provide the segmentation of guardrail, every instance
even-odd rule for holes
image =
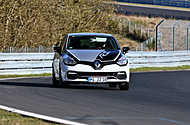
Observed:
[[[51,68],[53,56],[53,53],[0,53],[0,75],[4,75],[17,74],[17,75],[24,74],[34,74],[51,73]],[[175,51],[151,52],[135,51],[131,51],[126,55],[129,60],[130,66],[131,68],[148,67],[172,67],[186,65],[190,65],[190,51]]]
[[[38,74],[47,73],[51,73],[51,65],[53,57],[53,53],[0,53],[0,75],[17,74],[17,75],[24,74]]]

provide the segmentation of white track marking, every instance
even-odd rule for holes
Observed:
[[[155,120],[166,121],[170,123],[182,125],[189,125],[189,124],[179,121],[166,118],[160,117],[131,117],[125,116],[127,117],[121,116],[123,117],[86,117],[82,119],[85,120],[113,120],[115,119],[124,120],[122,119],[127,120]],[[65,117],[68,119],[73,120],[77,120],[82,118],[79,117]]]
[[[71,121],[58,118],[48,116],[44,115],[42,115],[30,112],[24,111],[17,109],[1,105],[0,104],[0,109],[1,109],[11,112],[16,113],[27,116],[41,119],[57,123],[69,125],[88,125],[86,124],[80,123]]]

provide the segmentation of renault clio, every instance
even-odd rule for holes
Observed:
[[[111,34],[97,33],[72,33],[66,35],[64,39],[59,43],[54,46],[54,52],[55,52],[53,61],[52,66],[52,79],[54,87],[58,87],[61,85],[67,85],[71,83],[74,84],[109,84],[109,86],[114,87],[118,86],[122,90],[128,90],[130,85],[130,76],[129,65],[127,57],[127,53],[130,47],[124,47],[121,49],[117,41]]]

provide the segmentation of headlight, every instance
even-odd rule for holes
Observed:
[[[66,54],[66,55],[63,56],[63,60],[66,65],[76,65],[77,62],[71,57],[70,56]]]
[[[121,57],[117,62],[118,65],[123,66],[127,65],[128,63],[128,62],[127,58],[123,55]]]

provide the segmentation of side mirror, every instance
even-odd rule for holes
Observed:
[[[55,52],[61,53],[61,47],[57,46],[54,46],[53,49],[54,53]]]
[[[122,50],[125,55],[126,52],[127,54],[130,49],[129,47],[123,47]]]

